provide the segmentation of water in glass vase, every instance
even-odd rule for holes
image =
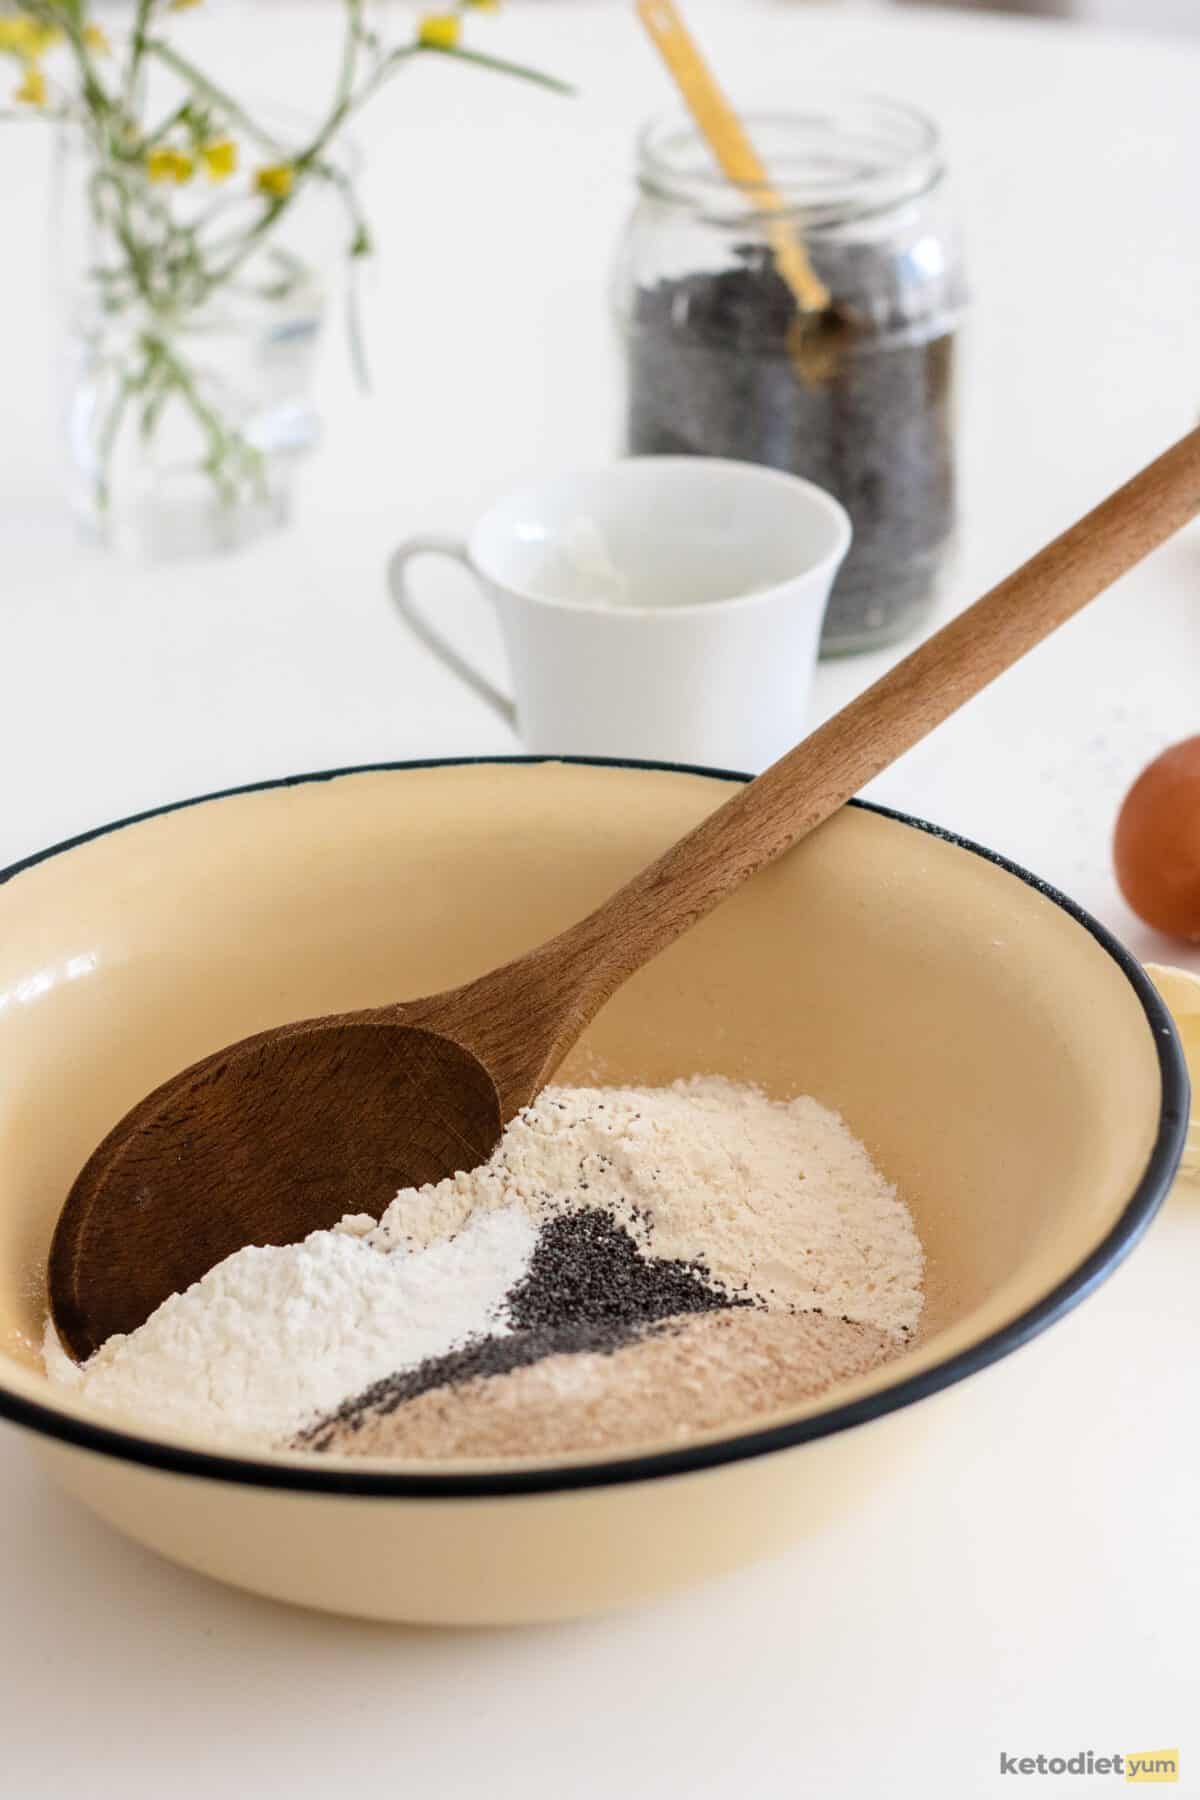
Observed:
[[[323,312],[320,287],[307,281],[277,301],[227,295],[209,308],[176,324],[142,316],[80,318],[74,323],[67,424],[76,511],[115,549],[152,558],[186,557],[239,547],[285,520],[296,461],[315,443],[319,428],[310,395],[312,365]]]

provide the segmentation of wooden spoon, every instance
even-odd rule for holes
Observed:
[[[809,385],[824,382],[834,374],[845,336],[845,322],[833,306],[831,293],[814,269],[796,224],[796,206],[777,191],[743,124],[713,74],[673,0],[636,0],[636,12],[664,61],[697,126],[727,178],[742,191],[762,218],[777,272],[790,290],[797,308],[788,335],[789,356],[796,371]]]
[[[729,180],[748,194],[766,217],[766,229],[780,275],[790,289],[801,313],[819,315],[828,309],[832,300],[828,289],[815,272],[794,221],[794,208],[775,188],[742,123],[714,77],[673,0],[635,0],[638,15],[665,62],[696,123]]]
[[[1200,510],[1200,427],[920,647],[771,768],[744,787],[589,916],[526,955],[453,991],[372,1010],[311,1020],[266,1031],[208,1057],[162,1085],[114,1128],[78,1176],[59,1221],[49,1259],[50,1304],[59,1335],[75,1357],[86,1358],[112,1333],[136,1328],[157,1305],[243,1245],[292,1242],[354,1210],[380,1214],[399,1187],[433,1181],[486,1159],[508,1120],[539,1093],[605,1000],[636,970],[693,926],[733,890],[831,816],[849,797]]]

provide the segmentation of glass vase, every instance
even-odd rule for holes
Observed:
[[[84,143],[64,133],[60,139],[57,174],[59,287],[66,342],[63,403],[71,506],[92,535],[119,552],[153,561],[209,555],[244,546],[288,520],[296,466],[319,437],[312,388],[317,347],[327,307],[327,268],[345,251],[345,216],[334,194],[316,184],[295,196],[276,220],[246,177],[213,189],[198,177],[184,189],[161,191],[147,183],[130,204],[114,205]]]

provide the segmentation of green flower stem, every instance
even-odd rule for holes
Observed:
[[[61,31],[67,40],[79,72],[84,109],[104,134],[109,134],[113,109],[112,102],[96,67],[85,39],[82,9],[76,0],[60,0],[59,4],[44,3],[40,0],[24,0],[24,9],[44,24]]]
[[[138,93],[138,85],[147,43],[147,31],[154,0],[138,0],[131,37],[130,49],[122,88],[124,109],[129,113],[133,113]]]
[[[150,393],[143,412],[143,437],[148,414],[152,425],[172,391],[186,403],[208,443],[204,464],[224,504],[236,504],[243,483],[251,483],[259,499],[266,495],[262,454],[238,431],[230,429],[200,394],[191,371],[161,335],[147,331],[140,340],[142,363],[137,373],[124,373],[99,438],[96,499],[99,511],[106,511],[111,501],[111,467],[120,428],[131,398],[139,391]]]
[[[265,497],[266,489],[262,455],[240,433],[227,427],[213,409],[203,400],[187,367],[163,340],[146,339],[147,347],[152,348],[175,389],[186,402],[208,439],[209,451],[205,465],[226,502],[233,503],[238,497],[238,476],[252,478],[259,497]]]
[[[402,64],[421,52],[422,47],[415,43],[396,48],[385,55],[357,93],[348,96],[338,110],[336,118],[331,118],[306,151],[302,153],[305,161],[310,162],[320,157],[329,141],[351,115],[359,111],[387,83]]]
[[[282,156],[283,148],[277,140],[255,122],[235,100],[192,62],[160,38],[147,38],[144,53],[157,59],[188,84],[193,91],[221,110],[230,125],[241,131],[267,153],[273,156]]]
[[[101,169],[94,172],[90,185],[90,194],[94,216],[101,232],[106,228],[112,232],[125,255],[129,277],[142,300],[152,310],[156,304],[152,284],[152,264],[147,248],[139,242],[131,223],[126,188],[115,172]],[[114,204],[111,212],[106,211],[108,199]]]
[[[359,43],[362,32],[363,0],[347,0],[347,22],[342,60],[330,113],[310,143],[294,158],[294,167],[304,169],[317,161],[332,138],[362,100],[353,93]],[[363,98],[373,87],[369,79],[363,90]]]
[[[148,151],[161,143],[178,124],[187,116],[191,102],[187,99],[173,109],[161,122],[157,127],[138,140],[136,148],[137,160],[143,160]]]
[[[111,469],[116,443],[125,412],[135,384],[128,375],[124,375],[100,435],[97,452],[96,503],[101,514],[107,511],[111,501]]]
[[[290,196],[276,196],[269,199],[255,222],[242,236],[239,248],[222,264],[216,266],[209,273],[208,280],[210,289],[222,285],[231,279],[251,256],[263,238],[273,227],[280,216],[288,207]]]
[[[564,96],[573,96],[576,91],[572,85],[540,71],[460,45],[442,45],[424,44],[417,46],[423,54],[446,56],[529,82]]]
[[[363,0],[346,0],[346,22],[343,40],[343,50],[331,116],[335,115],[340,102],[352,92],[363,21]]]

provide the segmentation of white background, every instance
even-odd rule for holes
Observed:
[[[1113,1792],[1112,1780],[1000,1778],[998,1754],[1182,1747],[1185,1793],[1200,1794],[1195,1645],[1200,1487],[1195,1398],[1200,1201],[1181,1188],[1130,1265],[1066,1324],[941,1406],[927,1455],[814,1545],[709,1589],[628,1617],[538,1631],[440,1635],[321,1620],[224,1591],[124,1544],[44,1486],[15,1431],[0,1437],[0,1784],[16,1796],[380,1795],[881,1797]],[[663,76],[621,4],[520,7],[472,26],[478,42],[574,78],[582,94],[567,102],[440,62],[413,69],[366,120],[367,202],[383,249],[367,302],[376,391],[355,393],[342,340],[331,331],[320,382],[327,442],[307,469],[296,526],[237,559],[161,572],[114,563],[74,542],[63,524],[51,392],[60,337],[49,298],[48,145],[33,125],[0,133],[4,242],[0,295],[0,864],[108,817],[231,783],[353,761],[512,750],[502,726],[402,635],[381,597],[384,552],[406,531],[464,526],[487,499],[527,473],[604,458],[620,442],[620,366],[605,297],[615,242],[628,203],[634,125],[666,101]],[[735,91],[779,99],[810,78],[893,92],[928,107],[947,129],[976,289],[963,384],[964,534],[943,609],[963,604],[1194,421],[1200,401],[1200,48],[1037,24],[868,7],[692,3],[690,13]],[[1107,843],[1119,795],[1151,753],[1200,727],[1200,534],[1191,529],[878,784],[878,795],[982,839],[1066,887],[1146,956],[1200,963],[1138,928],[1114,892]],[[215,4],[174,24],[196,58],[293,103],[316,97],[334,65],[333,8],[239,10]],[[499,667],[490,627],[451,573],[428,571],[427,592]],[[885,664],[867,657],[822,670],[817,707],[827,713]]]

